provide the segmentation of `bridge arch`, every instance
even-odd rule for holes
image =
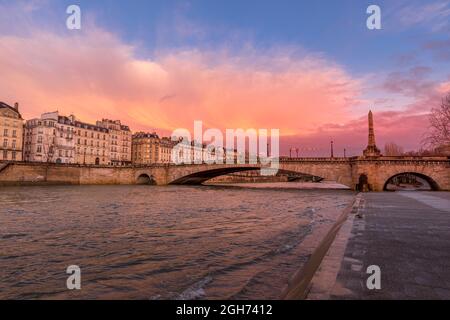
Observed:
[[[136,182],[137,184],[142,185],[156,185],[156,182],[153,176],[146,173],[142,173],[137,177]]]
[[[260,170],[260,167],[225,167],[221,168],[199,171],[182,176],[170,182],[169,184],[188,185],[196,185],[201,184],[206,181],[216,177],[232,173],[247,171],[251,171]]]
[[[400,176],[409,175],[415,176],[420,178],[426,181],[429,185],[431,189],[431,190],[436,191],[441,190],[440,186],[438,184],[434,179],[429,176],[422,173],[414,172],[401,172],[395,174],[391,176],[384,182],[383,191],[389,191],[388,186],[393,179]]]
[[[216,177],[233,173],[249,171],[257,171],[261,170],[261,166],[250,166],[225,166],[212,169],[206,167],[202,168],[198,168],[192,167],[182,170],[168,182],[168,184],[177,185],[198,185]],[[304,175],[309,175],[315,178],[315,181],[323,181],[326,177],[306,171],[300,170],[293,170],[290,168],[281,168],[276,172],[279,173],[297,175],[299,174]]]

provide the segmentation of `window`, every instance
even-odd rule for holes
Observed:
[[[12,149],[15,149],[16,147],[16,140],[13,140],[12,143]]]
[[[8,159],[8,152],[9,151],[5,150],[3,152],[3,159],[6,160]]]
[[[14,150],[12,153],[12,160],[16,160],[16,153]]]
[[[38,136],[38,140],[37,141],[38,143],[42,143],[43,139],[43,137],[42,136]]]
[[[12,136],[14,137],[18,137],[17,136],[16,130],[13,130]]]
[[[3,147],[6,148],[8,147],[8,139],[4,139],[3,143]]]
[[[4,136],[8,136],[8,129],[4,129]]]
[[[42,151],[42,147],[43,146],[39,145],[37,147],[37,153],[41,153]]]
[[[62,150],[59,150],[59,157],[62,157],[63,155],[63,154]]]

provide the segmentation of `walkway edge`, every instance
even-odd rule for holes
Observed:
[[[307,299],[311,287],[312,281],[340,230],[343,225],[348,219],[351,213],[354,214],[358,213],[362,196],[361,194],[357,194],[352,204],[345,209],[320,243],[318,247],[316,248],[307,262],[290,280],[287,288],[280,298],[286,300],[302,300]],[[337,271],[335,277],[337,276]]]

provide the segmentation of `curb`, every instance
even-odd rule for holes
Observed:
[[[354,215],[359,215],[360,210],[364,205],[364,200],[361,193],[356,195],[356,197],[352,204],[345,209],[317,247],[312,254],[305,265],[292,277],[285,292],[282,294],[281,299],[288,300],[302,300],[312,298],[321,299],[325,299],[327,295],[317,296],[320,292],[324,293],[329,288],[317,290],[315,296],[309,295],[313,286],[315,288],[318,283],[324,281],[319,281],[317,271],[323,266],[323,262],[341,229],[344,224],[351,227]],[[342,259],[337,263],[335,256],[332,265],[334,266],[339,265],[339,268],[334,267],[332,272],[330,271],[327,272],[327,282],[333,287],[338,272],[340,268],[340,263]],[[344,238],[348,239],[348,235]],[[321,284],[319,287],[323,287]],[[332,279],[334,275],[334,280]]]

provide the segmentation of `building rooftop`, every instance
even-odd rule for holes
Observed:
[[[74,121],[74,123],[73,125],[80,128],[91,130],[103,132],[107,133],[109,130],[105,128],[95,125],[86,123],[79,121]]]
[[[155,138],[159,139],[159,137],[155,132],[153,133],[138,132],[134,134],[133,133],[133,138]]]
[[[15,105],[16,107],[11,106],[5,103],[0,101],[0,108],[5,108],[9,109],[18,114],[20,120],[21,118],[22,120],[22,117],[19,111],[18,110],[18,104],[16,103]]]

